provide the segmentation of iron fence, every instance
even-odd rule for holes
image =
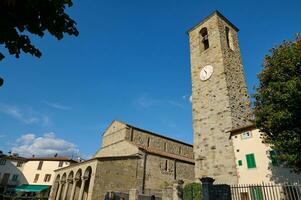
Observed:
[[[230,186],[231,190],[231,199],[234,200],[301,200],[301,187],[300,183],[296,183],[292,184],[288,183],[282,184],[262,183],[262,184],[240,185],[234,185]]]

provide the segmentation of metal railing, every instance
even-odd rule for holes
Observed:
[[[232,185],[230,186],[231,190],[231,199],[234,200],[301,200],[301,187],[300,183],[295,183],[293,184],[289,183],[279,184],[265,183],[261,183],[263,184],[259,184],[237,185]]]

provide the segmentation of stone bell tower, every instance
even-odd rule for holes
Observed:
[[[216,182],[232,184],[236,184],[238,180],[233,147],[230,140],[230,130],[248,125],[250,124],[250,105],[244,75],[243,68],[237,34],[238,28],[217,11],[216,11],[188,31],[190,46],[191,72],[192,82],[192,106],[193,118],[194,140],[195,172],[196,178],[207,176],[214,178]]]

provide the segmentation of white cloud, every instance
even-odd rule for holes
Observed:
[[[28,144],[32,142],[35,138],[35,135],[33,134],[26,134],[24,135],[23,135],[16,140],[18,143]]]
[[[72,108],[64,105],[60,105],[62,104],[52,102],[44,101],[44,105],[45,104],[50,107],[61,110],[69,110]]]
[[[38,137],[34,134],[28,133],[30,134],[25,134],[21,136],[16,140],[16,144],[12,147],[12,152],[17,153],[23,156],[30,156],[34,155],[39,156],[52,156],[56,154],[60,156],[73,156],[73,158],[76,158],[81,156],[79,150],[76,145],[63,139],[56,137],[55,133],[51,132],[49,133],[45,133],[42,137]]]
[[[0,134],[0,138],[3,138],[7,136],[8,135],[2,134]]]
[[[192,102],[192,95],[184,95],[182,96],[183,100],[189,99],[190,102]]]
[[[37,124],[39,123],[44,126],[47,126],[51,124],[51,121],[49,117],[45,115],[35,111],[30,108],[28,109],[22,109],[16,106],[8,105],[0,103],[0,113],[2,113],[14,118],[26,124]]]

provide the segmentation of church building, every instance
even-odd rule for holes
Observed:
[[[267,145],[262,143],[261,134],[252,123],[251,116],[250,102],[247,90],[238,40],[238,33],[239,29],[220,13],[216,11],[188,31],[190,50],[192,89],[192,120],[194,139],[193,146],[189,144],[118,121],[114,121],[105,131],[102,136],[102,146],[95,154],[93,158],[83,162],[56,170],[56,177],[50,195],[50,200],[97,200],[104,199],[107,192],[111,191],[127,192],[133,188],[142,193],[148,192],[153,194],[181,179],[186,183],[197,181],[203,177],[213,177],[218,183],[235,184],[255,184],[263,182],[283,182],[287,180],[300,180],[300,177],[283,168],[274,158],[275,152]]]
[[[95,200],[104,199],[107,192],[111,191],[128,193],[130,189],[135,189],[142,193],[156,194],[166,187],[170,186],[178,180],[183,180],[186,182],[192,182],[194,178],[193,146],[177,140],[170,138],[118,121],[113,121],[111,125],[106,129],[102,136],[102,146],[96,153],[93,158],[83,162],[56,170],[56,177],[50,196],[49,200],[63,200],[67,199],[86,200]]]

